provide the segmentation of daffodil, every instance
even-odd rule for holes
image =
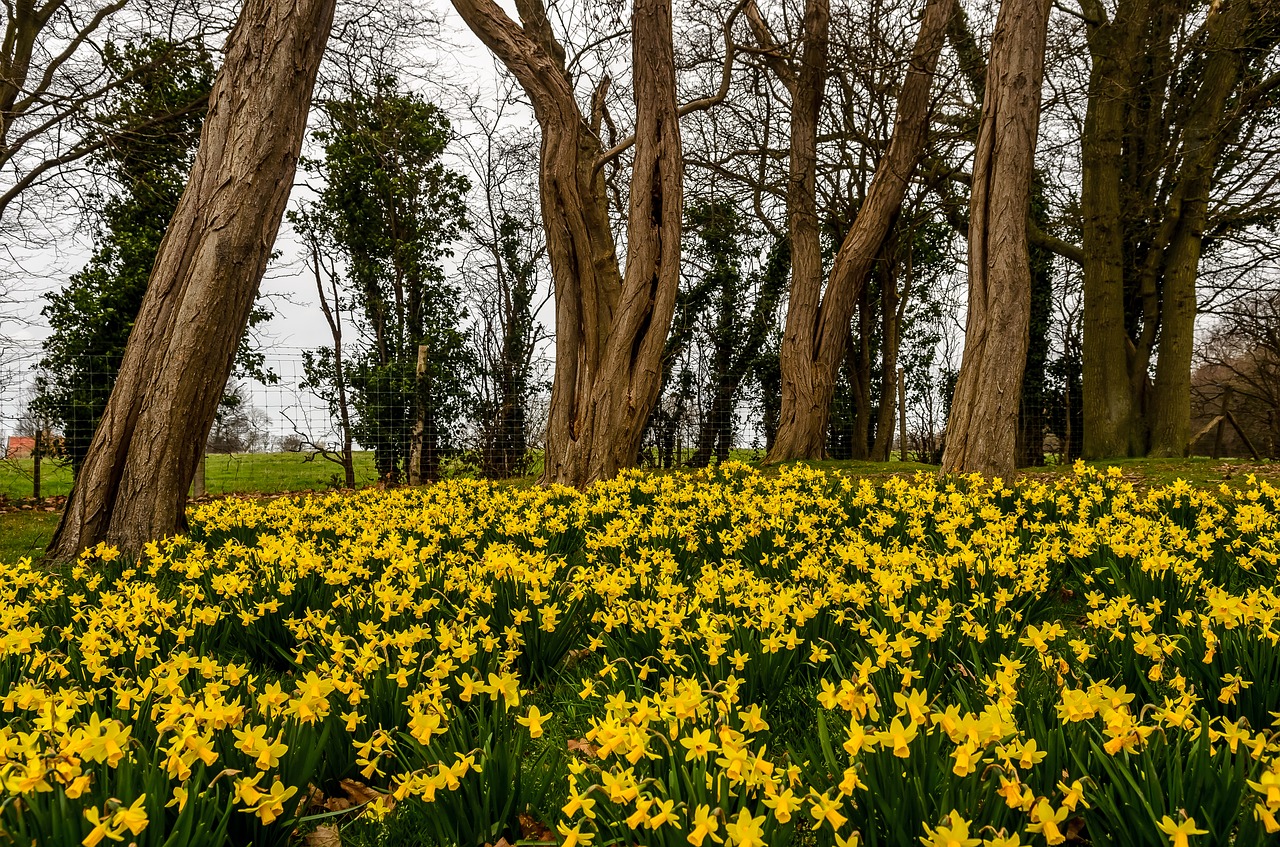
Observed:
[[[1169,836],[1172,847],[1189,847],[1189,836],[1209,834],[1207,830],[1197,829],[1194,818],[1184,817],[1182,821],[1176,822],[1170,815],[1164,815],[1158,825],[1160,831]]]
[[[528,727],[531,738],[540,738],[543,734],[543,724],[552,716],[548,713],[542,713],[536,705],[530,706],[526,716],[518,717],[517,720],[521,725]]]

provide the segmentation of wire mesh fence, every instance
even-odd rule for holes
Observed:
[[[435,386],[446,381],[432,369],[421,347],[416,361],[346,362],[337,369],[331,352],[265,345],[251,367],[239,367],[226,387],[207,439],[192,494],[265,493],[420,482],[456,475],[499,477],[539,476],[543,470],[542,432],[549,405],[550,387],[544,379],[514,400],[499,381],[473,376],[451,380],[452,400]],[[100,356],[54,362],[37,343],[0,347],[0,499],[55,497],[67,494],[113,387],[119,361]],[[758,461],[764,458],[779,421],[780,389],[763,378],[719,387],[704,369],[684,367],[661,391],[642,438],[635,464],[648,469],[691,468],[729,460]],[[936,463],[940,460],[946,409],[938,392],[911,388],[911,377],[898,370],[867,400],[838,396],[828,425],[827,452],[831,458]],[[881,415],[882,401],[893,405]]]
[[[429,378],[415,362],[390,373],[349,372],[342,392],[335,391],[331,364],[306,349],[274,347],[265,350],[253,376],[239,372],[229,382],[206,442],[205,455],[192,494],[267,493],[414,482],[450,475],[537,476],[542,470],[541,429],[547,413],[549,386],[541,385],[515,410],[487,398],[481,385],[463,405],[444,410],[434,407]],[[53,368],[38,343],[7,346],[0,355],[0,499],[55,498],[67,494],[113,387],[119,362],[109,357],[81,357]],[[693,390],[661,397],[636,460],[641,467],[662,468],[703,465],[728,459],[759,460],[765,455],[767,408],[761,396],[747,392],[727,407]]]
[[[307,350],[278,348],[268,352],[260,370],[265,378],[234,376],[227,386],[205,446],[206,458],[197,477],[195,493],[269,492],[320,488],[351,483],[357,486],[375,483],[381,477],[372,451],[354,439],[346,452],[341,425],[327,398],[312,388],[307,368]],[[76,468],[87,450],[97,422],[113,387],[119,362],[107,357],[84,357],[55,373],[45,366],[39,345],[10,345],[0,359],[0,498],[55,497],[68,493]],[[395,422],[402,432],[387,434],[386,440],[412,440],[413,420]],[[343,459],[349,459],[353,478],[347,479]]]

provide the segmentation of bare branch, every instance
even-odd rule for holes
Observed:
[[[688,115],[717,105],[724,101],[729,91],[734,61],[739,48],[733,38],[732,29],[737,17],[752,0],[739,0],[725,20],[722,29],[725,53],[723,61],[719,88],[714,94],[687,103],[677,109],[677,117],[682,118]],[[634,145],[636,139],[633,133],[597,157],[594,167],[597,171]]]

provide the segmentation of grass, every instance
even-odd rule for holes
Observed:
[[[342,483],[342,471],[340,466],[320,458],[310,460],[307,453],[274,453],[270,454],[210,454],[206,460],[206,490],[211,496],[239,493],[267,494],[331,488]],[[0,461],[0,498],[23,500],[32,497],[33,473],[33,459],[6,459]],[[66,495],[70,490],[72,475],[69,465],[46,461],[42,465],[42,493],[46,498]],[[360,486],[372,484],[377,479],[372,452],[357,452],[354,457],[356,484]]]
[[[208,456],[206,464],[206,487],[209,495],[242,494],[277,494],[334,487],[341,482],[341,468],[320,458],[309,462],[302,453],[242,454]],[[1100,468],[1117,466],[1128,479],[1143,486],[1163,486],[1180,478],[1199,487],[1214,487],[1223,483],[1242,482],[1249,473],[1280,483],[1280,462],[1193,457],[1184,459],[1125,459],[1089,463]],[[11,562],[26,556],[38,558],[58,525],[59,513],[30,508],[0,513],[0,562]],[[836,460],[813,462],[814,466],[872,478],[880,478],[919,471],[936,472],[938,467],[911,461],[900,462],[896,458],[888,463]],[[32,460],[1,460],[0,465],[0,497],[20,502],[31,496]],[[69,468],[45,462],[43,487],[45,496],[54,497],[67,494],[71,480]],[[371,452],[356,453],[356,484],[368,485],[377,480]],[[1071,465],[1050,465],[1025,471],[1030,475],[1046,475],[1069,472]],[[754,463],[762,457],[759,451],[735,451],[731,458]],[[531,477],[519,481],[528,485]]]
[[[14,562],[25,557],[39,559],[52,536],[60,518],[60,513],[31,510],[24,510],[4,513],[0,513],[0,562]]]
[[[1137,484],[1152,487],[1167,485],[1180,479],[1199,487],[1215,487],[1222,483],[1243,482],[1246,476],[1253,474],[1273,482],[1280,482],[1280,462],[1233,458],[1215,460],[1208,457],[1191,457],[1174,459],[1117,459],[1087,462],[1098,469],[1105,469],[1113,466],[1119,468],[1124,476]],[[1070,465],[1053,465],[1043,468],[1028,469],[1027,473],[1034,474],[1070,471]]]
[[[206,461],[206,491],[213,496],[232,494],[276,494],[309,490],[322,490],[341,484],[341,467],[319,458],[308,462],[306,454],[278,453],[274,454],[245,454],[209,455]],[[27,556],[39,558],[55,530],[61,514],[37,507],[5,511],[0,507],[0,562],[12,562]],[[32,495],[33,460],[0,459],[0,501],[29,501]],[[42,465],[42,494],[46,497],[63,497],[69,492],[72,480],[70,467],[46,460]],[[360,487],[376,482],[372,452],[355,453],[356,482]]]

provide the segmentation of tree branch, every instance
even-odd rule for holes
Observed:
[[[729,92],[732,68],[738,48],[732,37],[732,29],[737,17],[752,0],[739,0],[725,20],[722,29],[725,48],[725,55],[722,65],[720,85],[715,94],[692,101],[677,109],[677,117],[682,118],[694,112],[704,110],[719,104],[725,100]],[[595,170],[598,170],[634,145],[636,139],[633,133],[603,153],[595,162]]]
[[[754,0],[750,0],[744,10],[753,35],[760,46],[758,50],[752,51],[762,57],[765,63],[789,92],[794,96],[797,79],[793,68],[782,51]]]

